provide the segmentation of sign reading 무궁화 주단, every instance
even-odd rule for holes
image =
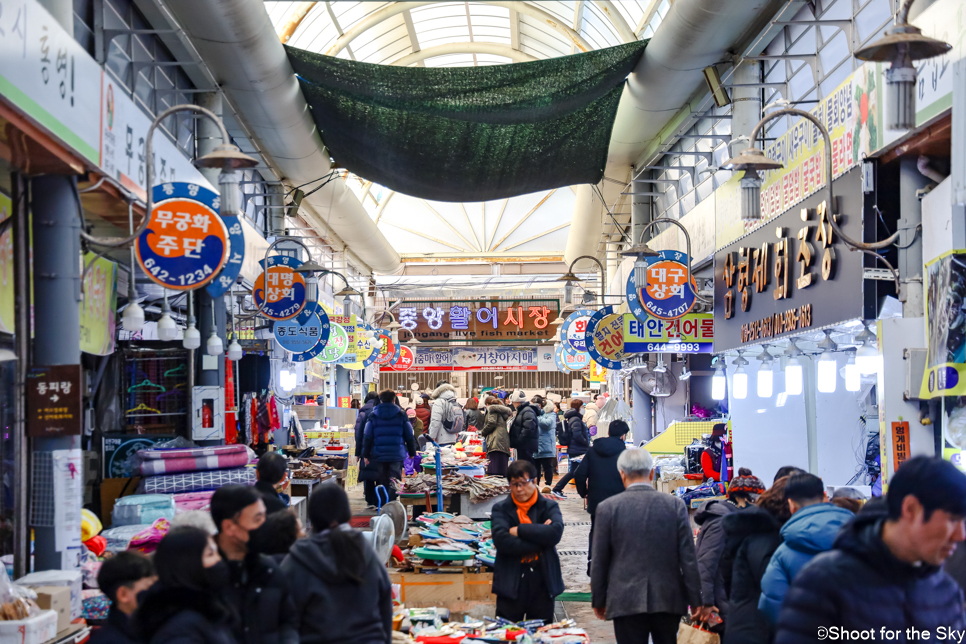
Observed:
[[[827,190],[822,190],[765,224],[716,252],[714,263],[714,351],[719,353],[749,344],[758,344],[816,328],[865,317],[863,254],[850,251],[831,226]],[[863,240],[863,205],[860,170],[855,168],[833,182],[835,200],[839,211],[835,215],[838,226],[850,239]]]
[[[673,319],[686,314],[692,309],[696,300],[697,285],[692,273],[688,281],[688,267],[689,259],[686,253],[672,250],[662,250],[659,256],[648,257],[646,273],[647,279],[645,288],[639,289],[635,287],[634,271],[629,275],[626,286],[626,298],[632,314],[640,319],[650,316],[665,319]]]
[[[475,343],[501,341],[527,342],[548,339],[555,335],[557,329],[549,322],[557,317],[560,303],[555,299],[529,300],[451,301],[406,301],[398,309],[398,322],[421,342],[436,342],[467,341]]]
[[[218,276],[229,257],[229,236],[226,226],[218,214],[220,198],[216,193],[196,184],[178,182],[158,185],[153,190],[154,204],[150,221],[136,241],[136,256],[141,267],[149,278],[162,287],[174,290],[191,290],[205,286]]]
[[[301,260],[288,256],[275,255],[268,258],[261,263],[266,264],[264,272],[254,281],[253,295],[256,306],[261,306],[267,295],[267,301],[260,314],[272,320],[286,320],[294,317],[300,313],[306,304],[306,290],[304,278],[294,270],[302,264]]]
[[[926,367],[919,396],[926,399],[941,396],[960,396],[966,393],[966,313],[963,309],[963,295],[966,291],[966,249],[944,254],[926,265],[926,312],[928,344]]]
[[[708,353],[713,352],[714,332],[713,313],[690,313],[676,320],[663,320],[656,318],[649,318],[645,321],[639,320],[630,315],[625,315],[623,321],[623,345],[626,353]]]

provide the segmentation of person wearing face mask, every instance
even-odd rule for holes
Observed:
[[[134,615],[134,630],[137,635],[136,641],[146,644],[237,644],[232,628],[237,618],[232,608],[224,602],[222,592],[229,582],[229,570],[212,538],[204,530],[193,527],[180,527],[172,530],[161,540],[153,556],[158,575],[158,582],[139,596],[140,603]]]
[[[293,588],[298,588],[295,603],[300,625],[300,644],[340,644],[346,642],[357,644],[388,644],[392,639],[392,591],[388,573],[360,532],[350,527],[351,512],[346,492],[336,485],[319,485],[308,500],[308,512],[312,527],[311,537],[297,541],[280,566]]]
[[[210,510],[218,531],[215,540],[219,550],[229,569],[229,583],[222,596],[235,610],[241,619],[235,624],[234,633],[239,644],[298,644],[298,622],[289,587],[277,563],[271,558],[248,547],[250,543],[259,541],[266,517],[265,505],[260,494],[252,487],[241,485],[227,485],[216,490],[211,499]]]

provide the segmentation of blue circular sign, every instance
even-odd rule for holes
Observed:
[[[330,325],[328,317],[324,310],[320,309],[318,313],[311,313],[307,322],[303,324],[297,319],[276,322],[274,326],[274,334],[276,339],[283,348],[293,353],[292,361],[299,362],[310,360],[320,354],[327,344],[330,332]]]
[[[647,278],[646,289],[635,289],[633,270],[628,278],[626,288],[626,298],[631,311],[638,320],[646,322],[648,316],[664,319],[676,319],[688,313],[695,305],[697,288],[693,273],[687,280],[689,259],[687,254],[679,251],[663,250],[659,256],[647,258]]]
[[[622,365],[620,359],[623,355],[623,315],[618,313],[619,306],[610,305],[602,308],[594,313],[589,320],[586,331],[587,345],[587,350],[594,362],[608,369],[620,369]],[[608,319],[615,315],[616,319]]]
[[[153,206],[149,222],[136,240],[135,249],[137,261],[150,280],[167,289],[186,291],[203,287],[215,280],[229,258],[229,233],[219,214],[220,198],[216,193],[199,185],[183,182],[161,184],[152,188]]]
[[[595,311],[588,309],[581,309],[569,314],[561,328],[561,338],[564,344],[569,344],[574,351],[583,352],[587,351],[586,340],[587,323]]]
[[[562,342],[557,345],[555,353],[555,360],[560,364],[568,371],[580,371],[585,369],[589,366],[591,361],[590,356],[587,352],[576,351],[566,343]]]
[[[367,357],[361,363],[364,368],[373,364],[380,355],[380,350],[373,348]],[[367,343],[376,341],[381,338],[383,331],[379,329],[375,329],[372,325],[367,323],[359,325],[361,328],[365,328],[366,331],[375,331],[374,338],[366,340]]]
[[[229,238],[229,257],[218,277],[205,288],[212,298],[220,297],[231,288],[239,276],[244,260],[246,246],[240,218],[234,215],[221,217],[227,229]]]

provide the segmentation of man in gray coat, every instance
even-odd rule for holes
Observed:
[[[598,618],[613,620],[617,644],[647,644],[651,636],[654,644],[675,644],[680,619],[690,608],[695,619],[707,619],[711,608],[701,605],[701,587],[693,538],[685,505],[679,498],[657,491],[651,484],[653,477],[653,458],[645,449],[627,449],[619,456],[617,466],[626,490],[603,501],[597,508],[594,529],[591,581],[592,605]]]

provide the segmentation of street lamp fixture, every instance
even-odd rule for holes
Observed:
[[[606,272],[602,264],[595,256],[585,255],[576,258],[571,262],[566,273],[554,281],[564,281],[564,298],[565,304],[570,305],[574,304],[573,295],[573,287],[580,282],[580,278],[574,274],[573,269],[574,265],[582,259],[589,259],[596,263],[600,270],[602,290],[604,290],[604,280]],[[596,300],[596,293],[586,291],[585,295],[589,294],[593,298],[592,302]],[[582,303],[589,303],[585,301]]]
[[[837,235],[854,249],[873,251],[891,246],[895,243],[899,235],[898,231],[886,239],[881,241],[868,243],[856,241],[847,236],[838,225],[834,211],[835,206],[832,181],[832,145],[828,131],[820,120],[814,115],[808,112],[793,108],[782,108],[768,114],[760,120],[751,133],[750,140],[755,141],[766,123],[781,116],[792,115],[807,119],[814,124],[823,136],[825,148],[827,203],[830,215],[827,219]],[[768,158],[762,150],[750,146],[736,157],[725,161],[722,165],[736,171],[757,172],[761,170],[773,170],[785,167],[781,162]],[[741,187],[748,192],[741,197],[743,202],[750,201],[760,204],[760,183],[756,188],[753,182]],[[683,228],[679,223],[673,220],[667,220],[676,223]],[[659,219],[650,223],[656,223]]]
[[[311,258],[292,271],[303,275],[306,287],[306,305],[317,304],[319,291],[318,287],[319,281],[316,273],[325,271],[326,270]]]
[[[859,60],[892,63],[886,73],[887,129],[893,130],[914,128],[916,111],[916,81],[917,73],[913,61],[932,58],[949,52],[953,47],[948,43],[922,35],[922,30],[908,23],[908,16],[913,0],[905,0],[898,13],[896,25],[886,30],[884,36],[853,53]]]

